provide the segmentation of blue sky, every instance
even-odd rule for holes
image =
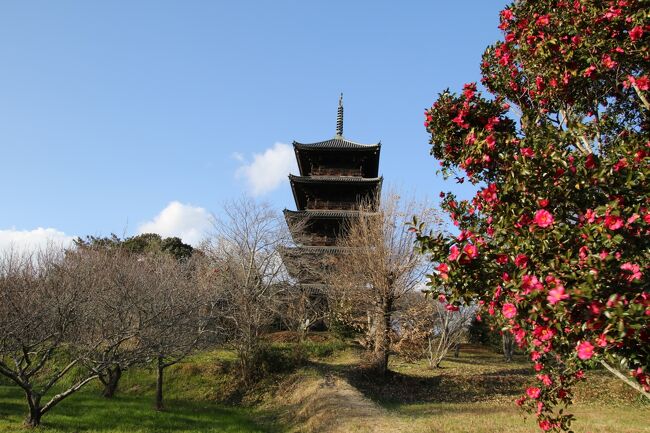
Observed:
[[[0,235],[30,234],[39,228],[68,236],[117,233],[133,234],[146,229],[184,233],[200,230],[204,213],[217,212],[225,200],[251,193],[279,208],[294,207],[286,175],[291,163],[283,143],[321,141],[334,135],[338,94],[344,92],[346,137],[363,143],[383,142],[380,169],[386,184],[435,198],[441,189],[458,189],[435,175],[437,162],[430,156],[422,113],[444,88],[460,89],[464,82],[479,80],[479,60],[485,47],[499,37],[498,14],[505,1],[254,1],[73,1],[39,2],[15,0],[0,3],[0,182],[3,202],[0,214]],[[259,176],[270,180],[260,185]]]

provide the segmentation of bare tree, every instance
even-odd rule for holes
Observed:
[[[433,305],[432,314],[433,324],[427,336],[427,355],[430,369],[439,367],[442,360],[452,348],[458,348],[466,337],[467,331],[472,319],[475,315],[475,308],[468,306],[464,306],[457,309],[444,302],[434,300],[430,303]]]
[[[87,363],[90,369],[96,372],[99,380],[103,385],[102,395],[107,398],[112,398],[117,390],[118,385],[124,371],[134,365],[142,364],[146,359],[146,348],[139,337],[144,328],[151,325],[152,317],[142,314],[147,287],[144,281],[146,273],[134,255],[121,248],[95,247],[78,247],[77,250],[68,252],[69,256],[73,255],[95,269],[95,295],[92,300],[94,312],[93,318],[99,331],[110,344],[102,344],[89,353]]]
[[[262,348],[262,336],[277,318],[278,305],[281,294],[286,290],[286,273],[277,249],[289,243],[290,237],[283,220],[266,204],[258,204],[248,198],[226,204],[223,210],[224,217],[214,221],[214,234],[207,243],[204,248],[214,270],[211,280],[214,302],[229,329],[230,341],[237,353],[242,379],[247,381],[252,380]]]
[[[91,353],[102,347],[110,354],[114,346],[122,344],[129,337],[116,330],[106,332],[96,323],[97,311],[94,300],[98,293],[98,280],[100,261],[88,261],[77,255],[64,255],[62,251],[49,249],[33,254],[19,254],[10,252],[0,256],[0,373],[11,380],[24,391],[29,410],[26,423],[32,427],[40,424],[42,416],[67,397],[98,377],[99,372],[112,362],[109,355],[102,363],[95,363],[93,369],[78,368],[88,362]],[[62,390],[44,402],[43,398],[56,385],[60,385],[64,378],[70,378]]]
[[[413,297],[411,306],[401,314],[399,318],[398,335],[395,342],[395,351],[411,362],[426,357],[430,368],[438,368],[441,362],[451,349],[457,350],[462,342],[466,339],[468,329],[475,312],[475,308],[464,306],[457,309],[436,299],[426,298],[423,293]]]
[[[331,307],[340,311],[345,310],[352,324],[363,329],[369,351],[371,367],[382,375],[387,372],[389,356],[393,316],[401,307],[401,301],[406,295],[415,291],[422,282],[431,262],[414,250],[412,235],[408,232],[406,224],[415,215],[427,221],[437,221],[436,216],[426,204],[420,204],[414,200],[403,200],[396,194],[388,194],[383,201],[381,208],[377,211],[374,202],[359,204],[360,216],[349,221],[339,245],[343,251],[327,273],[330,288]]]
[[[211,311],[207,305],[206,293],[202,292],[203,287],[199,282],[199,273],[201,269],[196,259],[192,260],[179,261],[168,255],[149,255],[138,258],[143,275],[142,287],[144,291],[144,301],[141,306],[142,316],[147,318],[148,322],[142,327],[139,337],[142,345],[154,361],[157,373],[156,396],[156,410],[164,410],[163,397],[164,373],[167,368],[180,362],[198,346],[209,322]]]
[[[282,321],[285,326],[297,334],[300,342],[304,341],[309,330],[311,329],[324,319],[327,312],[326,307],[326,301],[322,290],[311,286],[297,283],[298,284],[288,284],[282,295],[279,310],[279,314]]]

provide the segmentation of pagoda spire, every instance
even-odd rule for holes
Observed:
[[[338,110],[337,117],[336,133],[336,137],[342,137],[343,135],[343,93],[341,93],[339,100]]]

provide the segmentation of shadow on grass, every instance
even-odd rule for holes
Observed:
[[[334,365],[312,361],[311,365],[323,373],[333,373],[343,377],[367,397],[386,407],[397,404],[406,403],[462,403],[494,400],[495,396],[513,398],[521,394],[523,384],[529,379],[530,369],[522,368],[516,368],[486,372],[478,370],[472,374],[465,372],[461,374],[454,374],[454,368],[434,370],[429,370],[427,375],[390,371],[383,377],[377,376],[374,372],[366,370],[356,365]]]
[[[43,424],[49,432],[131,432],[135,433],[204,432],[274,433],[282,430],[259,425],[254,419],[254,413],[244,409],[220,406],[206,402],[200,403],[190,403],[185,401],[167,400],[167,410],[160,412],[154,410],[152,398],[145,396],[118,396],[111,400],[107,400],[87,391],[83,391],[65,400],[43,418]],[[22,421],[26,413],[26,405],[22,403],[20,392],[0,386],[0,411],[5,418],[0,417],[0,431],[22,431]]]

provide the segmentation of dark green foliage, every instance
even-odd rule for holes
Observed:
[[[85,238],[78,237],[74,242],[78,248],[122,248],[134,254],[147,254],[166,253],[170,254],[180,261],[190,258],[195,251],[191,245],[183,243],[181,239],[177,237],[173,237],[163,238],[159,235],[154,233],[147,233],[122,239],[113,233],[107,237],[86,236]]]

